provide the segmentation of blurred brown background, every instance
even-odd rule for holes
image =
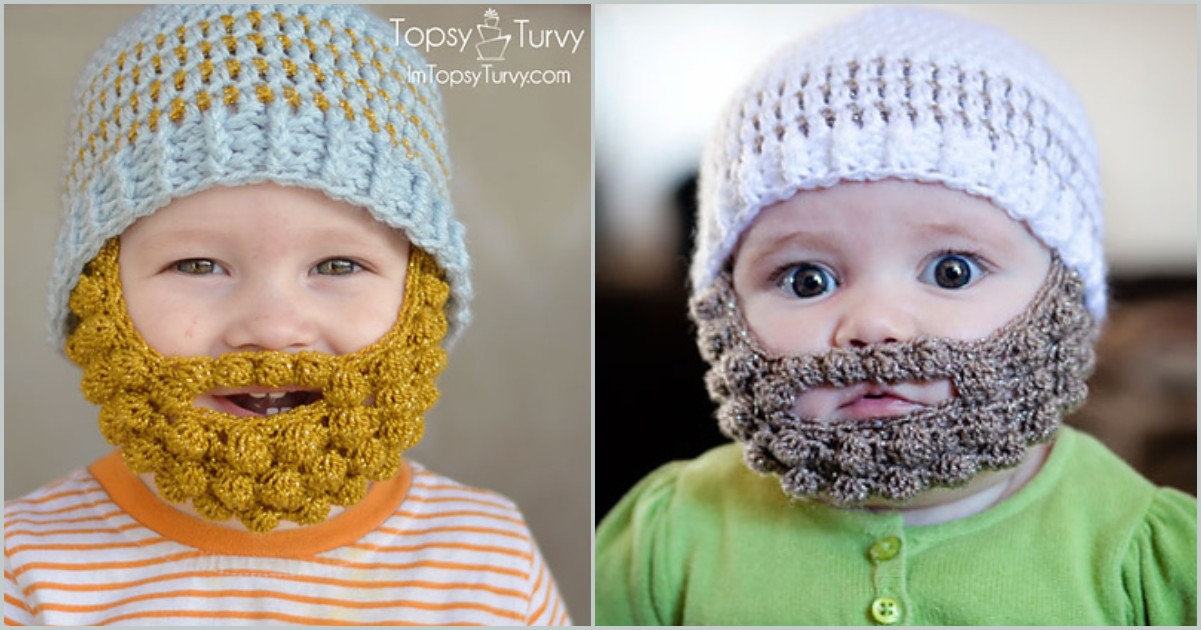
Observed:
[[[1196,494],[1197,408],[1196,332],[1197,314],[1196,274],[1162,275],[1149,276],[1121,276],[1113,279],[1114,302],[1098,348],[1097,370],[1089,381],[1090,391],[1086,406],[1068,418],[1068,423],[1092,433],[1152,481]]]

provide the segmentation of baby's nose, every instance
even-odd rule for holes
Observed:
[[[319,330],[313,311],[313,307],[298,288],[278,286],[243,287],[230,309],[228,323],[224,336],[226,345],[234,350],[243,351],[263,350],[294,351],[313,348],[317,341]]]
[[[917,329],[917,322],[904,300],[899,299],[888,291],[869,292],[865,291],[848,300],[846,306],[840,314],[836,327],[833,342],[836,347],[861,347],[872,344],[897,342],[912,339]]]

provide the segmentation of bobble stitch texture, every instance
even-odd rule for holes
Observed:
[[[401,464],[401,453],[421,440],[424,415],[439,395],[433,381],[445,365],[446,351],[439,345],[448,328],[443,308],[450,292],[434,259],[416,247],[410,255],[403,303],[396,324],[378,341],[353,353],[337,356],[314,352],[243,352],[214,357],[164,357],[148,346],[132,326],[122,296],[118,266],[119,240],[113,237],[87,267],[70,301],[80,324],[66,342],[67,355],[85,371],[81,386],[86,399],[101,406],[99,425],[106,440],[120,448],[126,463],[134,473],[153,472],[160,494],[169,501],[190,501],[203,516],[220,520],[235,516],[252,531],[267,532],[284,519],[305,525],[323,521],[332,505],[349,506],[365,497],[368,482],[393,478]],[[322,388],[323,399],[270,417],[240,417],[191,405],[196,396],[219,387],[296,385]]]
[[[1062,416],[1083,404],[1087,391],[1085,380],[1094,368],[1097,326],[1084,305],[1084,282],[1055,256],[1044,284],[1025,312],[984,339],[969,341],[927,338],[855,348],[836,348],[820,354],[780,356],[767,352],[753,336],[738,306],[728,271],[691,300],[691,315],[698,328],[698,343],[710,368],[706,378],[711,398],[719,405],[717,415],[722,433],[743,444],[746,464],[758,472],[778,475],[784,492],[795,497],[825,496],[837,504],[857,504],[873,496],[904,501],[930,487],[963,485],[980,470],[1009,468],[1020,463],[1030,445],[1052,440]],[[955,392],[953,399],[894,418],[867,420],[840,420],[800,417],[794,412],[797,395],[822,384],[840,387],[864,382],[881,383],[949,379]]]

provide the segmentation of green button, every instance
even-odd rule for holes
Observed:
[[[875,542],[869,549],[869,556],[872,560],[879,561],[887,561],[896,557],[901,549],[901,540],[894,536],[888,536]]]
[[[901,615],[901,608],[899,603],[894,599],[887,597],[880,597],[873,601],[870,609],[872,618],[879,624],[884,625],[893,625],[899,622]]]

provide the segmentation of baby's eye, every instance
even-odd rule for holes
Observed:
[[[833,274],[825,267],[811,263],[804,263],[786,270],[780,278],[780,286],[801,298],[814,298],[829,292],[836,288],[837,282]]]
[[[933,284],[946,289],[959,289],[967,286],[983,275],[981,266],[974,256],[967,254],[943,254],[935,258],[923,271],[921,280],[929,284]]]
[[[175,262],[173,268],[179,272],[190,275],[206,275],[220,273],[225,271],[220,265],[209,259],[197,259],[188,259]]]
[[[356,272],[362,268],[358,263],[347,259],[335,258],[320,262],[315,268],[316,272],[323,275],[347,275]]]

